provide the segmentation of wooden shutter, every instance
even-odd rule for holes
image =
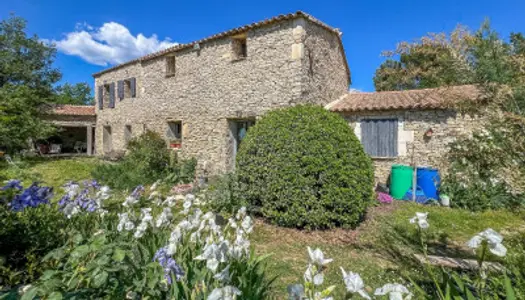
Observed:
[[[112,82],[109,87],[109,91],[110,95],[109,100],[109,108],[114,108],[115,106],[115,84],[116,83]]]
[[[121,80],[117,82],[117,91],[118,97],[120,100],[121,102],[124,98],[124,82],[125,81]]]
[[[136,79],[137,78],[133,77],[129,79],[130,81],[130,87],[131,97],[134,98],[136,97]]]
[[[396,157],[398,153],[397,151],[398,125],[397,119],[366,119],[361,121],[361,140],[366,153],[373,157]]]
[[[103,108],[103,86],[98,86],[98,96],[97,94],[98,100],[98,105],[100,110],[104,109]]]

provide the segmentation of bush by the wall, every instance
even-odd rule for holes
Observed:
[[[320,107],[307,105],[271,111],[252,127],[241,144],[237,159],[237,170],[244,197],[254,206],[259,206],[263,215],[274,223],[284,226],[303,228],[329,228],[337,226],[349,227],[357,225],[373,197],[373,168],[372,163],[353,131],[343,118]]]
[[[92,172],[94,178],[113,188],[120,189],[131,189],[142,184],[150,184],[160,179],[167,179],[166,181],[170,183],[187,183],[193,180],[195,173],[196,160],[192,159],[184,161],[172,163],[170,159],[170,153],[165,141],[159,134],[148,130],[147,132],[131,140],[128,144],[128,153],[123,159],[115,163],[102,164]]]

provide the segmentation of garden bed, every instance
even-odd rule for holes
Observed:
[[[341,272],[337,266],[360,274],[365,281],[368,292],[387,282],[409,283],[400,281],[401,277],[409,277],[418,278],[422,276],[421,266],[413,259],[413,254],[419,252],[419,243],[412,238],[417,229],[407,221],[418,211],[429,211],[429,221],[432,225],[428,231],[429,241],[429,254],[462,258],[473,258],[473,252],[466,247],[467,241],[475,234],[489,227],[504,234],[507,239],[525,230],[524,222],[525,216],[524,212],[492,211],[476,213],[464,210],[439,207],[423,206],[411,203],[395,202],[394,204],[377,206],[369,209],[365,221],[357,228],[353,230],[338,229],[319,231],[310,231],[284,228],[269,224],[260,219],[255,222],[255,229],[251,239],[255,252],[259,255],[271,254],[268,260],[269,276],[279,276],[274,284],[273,293],[277,298],[285,298],[287,285],[302,281],[304,271],[308,264],[307,246],[322,249],[327,257],[333,258],[334,262],[327,267],[325,282],[341,283]],[[46,185],[57,187],[72,179],[76,180],[89,179],[91,172],[100,162],[93,158],[74,158],[76,159],[39,160],[19,162],[17,167],[3,168],[0,173],[4,178],[12,178],[22,173],[29,180],[37,177]],[[340,298],[343,289],[335,290],[335,299]]]

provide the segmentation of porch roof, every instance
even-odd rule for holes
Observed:
[[[95,106],[91,105],[58,105],[53,107],[49,114],[56,115],[82,116],[95,116]]]

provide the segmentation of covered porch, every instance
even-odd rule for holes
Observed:
[[[56,107],[47,115],[46,119],[57,127],[56,133],[52,136],[45,140],[38,141],[36,146],[38,151],[41,155],[52,156],[90,156],[95,154],[95,127],[96,119],[94,106],[61,105]]]

